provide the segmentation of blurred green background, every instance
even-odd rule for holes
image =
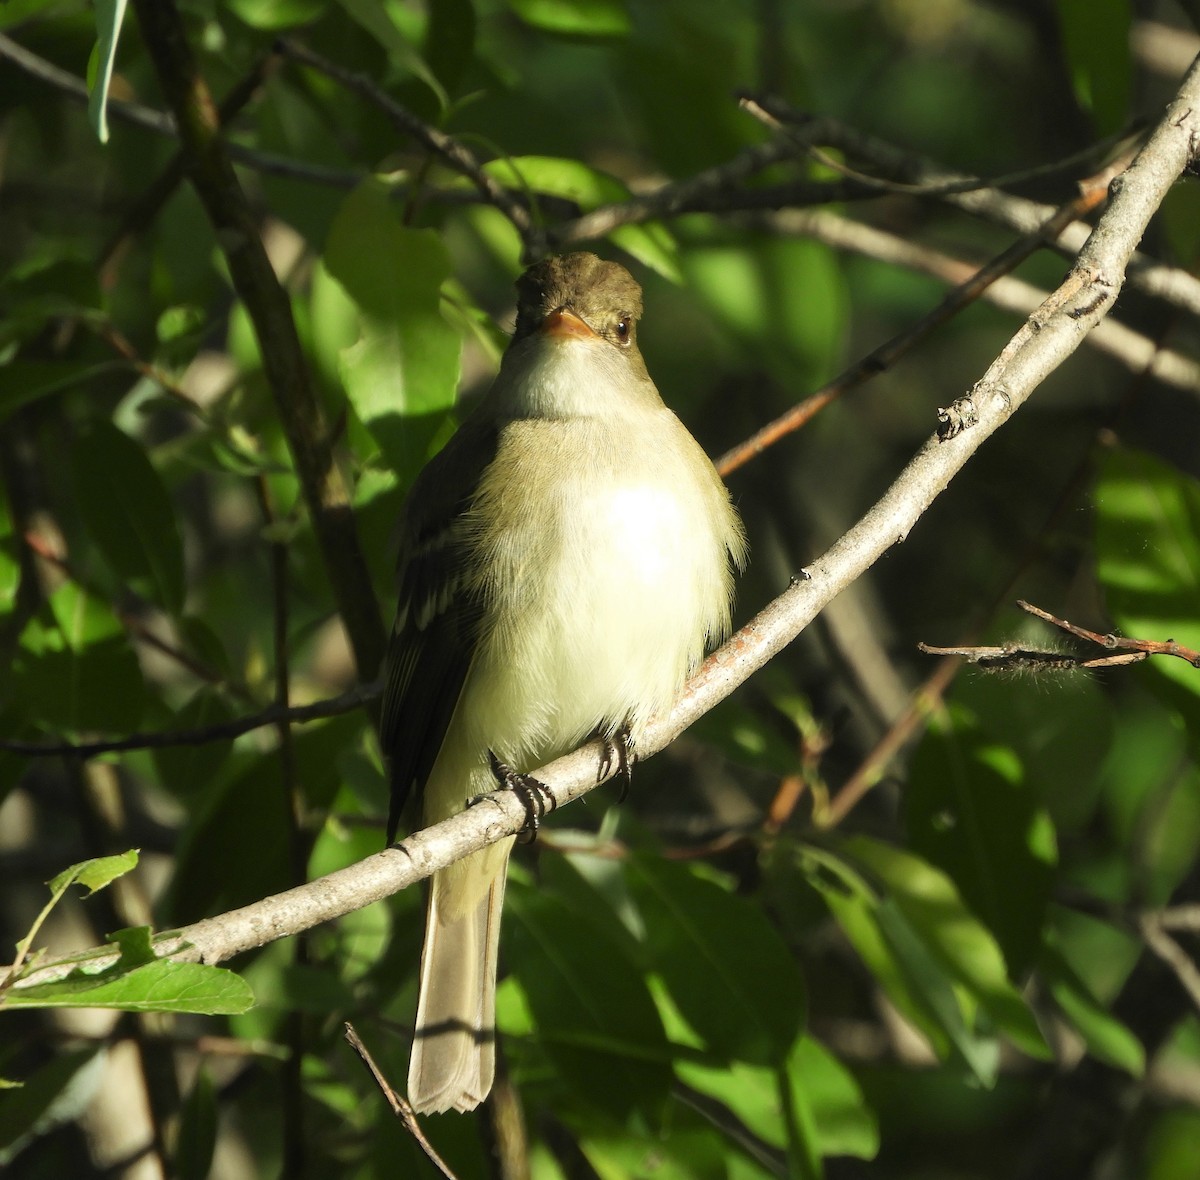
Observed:
[[[1193,1180],[1200,1157],[1200,982],[1195,935],[1200,847],[1200,672],[1178,659],[1065,676],[956,675],[943,699],[920,690],[939,665],[915,645],[1052,639],[1011,604],[1022,597],[1086,627],[1200,647],[1200,418],[1197,304],[1128,287],[1115,316],[1143,341],[1117,356],[1086,344],[970,463],[909,536],[762,673],[638,773],[625,806],[609,788],[555,817],[514,865],[501,952],[502,1110],[523,1110],[526,1144],[505,1138],[495,1110],[429,1119],[428,1134],[458,1176],[980,1180],[1071,1176]],[[387,116],[370,94],[270,51],[281,35],[317,52],[471,149],[555,242],[578,214],[715,169],[776,134],[737,104],[748,90],[958,172],[999,179],[1009,195],[1056,205],[1161,112],[1200,47],[1194,3],[1118,0],[641,0],[177,0],[190,47],[217,101],[269,63],[226,135],[310,364],[384,620],[392,609],[393,524],[407,483],[452,430],[456,403],[487,386],[511,326],[522,245],[508,218]],[[332,697],[358,680],[254,330],[201,204],[188,184],[165,180],[176,142],[111,114],[108,142],[53,68],[82,80],[103,73],[97,35],[121,16],[112,1],[10,0],[0,7],[0,738],[56,743],[203,727],[265,709],[286,681],[292,704]],[[0,1009],[1,1120],[0,1168],[12,1176],[433,1176],[340,1035],[352,1019],[394,1085],[403,1080],[424,909],[413,891],[233,962],[257,1003],[240,1016]],[[718,456],[936,306],[947,286],[912,259],[983,263],[1020,234],[943,196],[840,181],[840,170],[911,182],[843,134],[728,185],[702,209],[636,222],[571,244],[629,264],[647,290],[640,342],[656,384],[709,451]],[[0,931],[9,948],[31,929],[55,873],[87,858],[140,847],[140,866],[94,897],[66,896],[37,935],[51,955],[89,946],[120,927],[185,925],[352,862],[380,849],[387,790],[365,710],[280,731],[90,758],[0,753]],[[1019,267],[1025,309],[979,302],[728,479],[752,541],[736,615],[744,623],[870,507],[936,425],[936,412],[969,390],[1070,258],[1045,248]],[[1189,276],[1200,246],[1198,188],[1186,178],[1170,194],[1141,249]],[[114,55],[111,98],[164,110],[154,64],[131,9]],[[871,753],[908,713],[918,724],[886,757]],[[855,233],[864,226],[913,254],[900,262]],[[817,203],[823,218],[790,226],[774,211]],[[1179,353],[1172,377],[1146,371],[1154,349]],[[862,777],[871,787],[855,805],[839,792]],[[858,249],[832,246],[830,224],[848,230]]]

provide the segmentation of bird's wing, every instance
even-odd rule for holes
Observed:
[[[461,692],[480,633],[484,603],[468,587],[467,527],[463,517],[496,450],[498,435],[495,425],[479,426],[469,420],[421,473],[404,505],[398,567],[398,609],[388,649],[387,670],[380,725],[381,745],[389,763],[391,788],[387,840],[392,843],[414,784],[420,791],[432,769]]]

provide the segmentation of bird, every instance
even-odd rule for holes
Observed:
[[[418,474],[400,510],[397,614],[389,641],[379,733],[392,788],[387,837],[391,845],[403,820],[419,828],[447,819],[501,784],[496,770],[525,775],[597,735],[627,754],[653,715],[671,708],[688,676],[730,629],[735,577],[748,554],[744,530],[729,493],[706,454],[661,397],[647,371],[635,337],[642,308],[642,288],[623,265],[582,252],[544,258],[518,278],[516,327],[494,382],[449,441]],[[418,1114],[473,1109],[488,1096],[495,1073],[495,994],[501,910],[512,837],[435,872],[429,890],[407,1098]]]

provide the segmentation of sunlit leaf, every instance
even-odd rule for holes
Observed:
[[[547,32],[580,36],[604,37],[623,36],[632,30],[626,0],[510,0],[513,11],[528,23]]]
[[[628,861],[629,886],[646,926],[645,945],[650,961],[662,977],[680,1011],[705,1044],[716,1053],[749,1062],[780,1065],[786,1059],[805,1019],[805,987],[794,959],[776,931],[752,899],[738,897],[709,878],[664,858],[647,855]]]
[[[376,440],[391,468],[409,473],[424,463],[427,441],[455,400],[459,371],[460,338],[441,313],[441,285],[451,272],[445,247],[432,231],[411,229],[402,224],[383,187],[369,182],[350,195],[332,228],[324,259],[325,268],[355,307],[354,335],[339,350],[339,370],[351,403]]]
[[[664,1103],[671,1079],[670,1055],[659,1017],[639,969],[587,914],[579,915],[554,894],[524,886],[519,880],[512,880],[506,902],[506,937],[509,956],[536,1022],[538,1039],[572,1087],[603,1109],[619,1115],[638,1108],[650,1111]]]
[[[27,714],[59,731],[93,730],[118,733],[136,727],[145,704],[145,684],[136,654],[131,648],[119,621],[106,604],[73,583],[65,583],[48,596],[49,620],[36,616],[24,629],[13,667],[13,681]]]
[[[89,975],[78,972],[58,982],[11,989],[3,995],[3,1005],[13,1008],[47,1008],[86,1007],[148,1012],[170,1012],[212,1015],[241,1013],[251,1006],[255,1000],[248,986],[237,974],[225,969],[201,964],[157,960],[124,973]]]
[[[1105,451],[1094,493],[1098,577],[1104,587],[1108,608],[1125,634],[1152,640],[1172,639],[1187,647],[1200,650],[1200,618],[1194,606],[1200,597],[1200,483],[1161,460],[1141,452],[1119,449]],[[1152,662],[1155,673],[1165,675],[1194,694],[1200,692],[1200,675],[1183,660],[1159,657]]]
[[[118,41],[126,8],[126,0],[95,0],[95,11],[97,38],[95,76],[91,79],[88,109],[90,121],[101,143],[108,142],[107,103]]]
[[[1024,770],[1009,748],[992,745],[964,718],[950,730],[929,732],[913,760],[911,778],[904,800],[904,818],[914,850],[951,876],[962,895],[1000,943],[1014,972],[1023,972],[1036,956],[1056,859],[1052,824],[1026,783]]]
[[[1131,1030],[1104,1007],[1056,949],[1048,946],[1039,965],[1051,996],[1065,1018],[1083,1038],[1090,1052],[1100,1060],[1124,1070],[1135,1077],[1142,1077],[1145,1067],[1145,1050]]]

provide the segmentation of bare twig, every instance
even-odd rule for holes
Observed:
[[[1059,618],[1024,600],[1019,600],[1017,605],[1024,611],[1053,625],[1076,637],[1098,645],[1110,651],[1118,650],[1133,654],[1131,659],[1123,662],[1131,662],[1135,659],[1143,659],[1150,655],[1167,655],[1183,659],[1196,668],[1200,668],[1200,652],[1179,644],[1172,640],[1160,641],[1136,639],[1095,632],[1075,625],[1064,619]]]
[[[78,758],[88,758],[109,753],[141,749],[154,749],[197,745],[232,739],[260,728],[305,722],[351,712],[375,701],[381,694],[381,685],[357,686],[335,697],[301,706],[284,706],[276,702],[255,714],[186,730],[141,732],[118,738],[76,743],[62,742],[40,742],[0,739],[0,750],[28,757],[72,756]]]
[[[916,153],[910,152],[834,119],[823,116],[819,122],[819,142],[839,148],[854,158],[867,161],[899,178],[913,183],[929,185],[978,180],[973,177],[946,168]],[[1005,192],[993,187],[980,188],[973,185],[965,191],[948,194],[938,199],[968,213],[1004,225],[1023,234],[1034,232],[1056,211],[1053,206]],[[1200,315],[1200,279],[1179,268],[1167,266],[1134,250],[1127,264],[1128,280],[1135,288],[1169,302],[1190,314]],[[1057,248],[1071,258],[1078,253],[1091,233],[1091,227],[1082,221],[1064,227],[1057,239]]]
[[[1138,916],[1138,929],[1145,944],[1170,969],[1196,1009],[1200,1011],[1200,968],[1165,928],[1158,915],[1151,911]]]
[[[1087,185],[1079,196],[1059,210],[1036,231],[1023,237],[948,293],[937,306],[915,323],[876,348],[822,388],[717,459],[716,466],[723,476],[735,470],[787,435],[801,428],[816,414],[847,391],[858,386],[893,365],[920,341],[977,298],[987,286],[1010,271],[1084,211],[1097,205],[1104,199],[1109,177],[1105,174]]]
[[[1174,930],[1180,930],[1192,933],[1200,933],[1200,904],[1193,903],[1173,906],[1157,911],[1155,916],[1159,924],[1163,929]]]
[[[960,646],[941,647],[920,642],[917,649],[926,654],[941,656],[954,656],[988,670],[1015,672],[1062,672],[1078,669],[1097,669],[1135,663],[1147,658],[1148,653],[1144,651],[1130,652],[1112,656],[1094,657],[1052,648],[1043,648],[1015,643],[1000,645]]]
[[[414,1111],[408,1101],[392,1087],[350,1022],[346,1022],[344,1026],[346,1039],[365,1066],[394,1113],[401,1119],[406,1129],[418,1144],[429,1160],[446,1180],[457,1180],[455,1175],[441,1158],[423,1133]]]
[[[1081,151],[1049,163],[986,179],[967,175],[921,180],[911,182],[866,174],[845,164],[818,147],[829,124],[822,116],[815,116],[796,111],[777,99],[763,95],[741,94],[738,104],[760,122],[787,137],[797,151],[839,174],[868,186],[880,194],[902,195],[926,198],[944,197],[986,189],[999,189],[1036,179],[1068,173],[1084,164],[1092,165],[1111,150],[1122,137],[1113,137],[1109,140],[1090,145]]]
[[[769,215],[765,223],[775,232],[808,236],[833,247],[931,276],[951,285],[970,282],[979,266],[878,228],[825,210],[785,210]],[[1200,362],[1179,352],[1161,347],[1156,341],[1110,316],[1089,333],[1086,344],[1138,374],[1148,373],[1154,380],[1194,394],[1200,394]],[[1023,317],[1042,304],[1049,293],[1009,273],[997,278],[979,293],[979,298],[1006,311]]]
[[[484,199],[502,212],[509,220],[521,238],[527,259],[531,261],[545,252],[546,245],[543,233],[534,223],[526,206],[512,193],[487,173],[473,153],[453,137],[423,121],[384,92],[371,78],[347,69],[290,39],[282,39],[276,44],[280,53],[294,61],[325,74],[366,99],[381,110],[399,130],[416,141],[474,184]]]
[[[362,174],[322,166],[259,150],[252,149],[230,142],[225,146],[229,156],[240,164],[257,171],[339,188],[352,189],[363,180]],[[81,104],[88,103],[89,94],[86,82],[34,53],[0,32],[0,57]],[[178,138],[178,129],[170,114],[144,105],[110,97],[107,104],[109,118],[169,138]]]

